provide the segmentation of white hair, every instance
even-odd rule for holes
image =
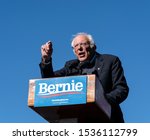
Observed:
[[[73,40],[72,38],[71,46],[74,47],[74,42],[76,37],[80,35],[86,36],[88,39],[90,43],[90,47],[93,48],[95,45],[95,43],[93,39],[92,35],[82,32],[79,32],[81,33],[77,33],[76,35],[73,35]]]

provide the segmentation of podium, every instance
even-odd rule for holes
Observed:
[[[111,107],[109,103],[107,101],[104,96],[104,91],[100,82],[96,77],[95,75],[83,75],[79,76],[75,76],[61,77],[53,78],[33,79],[29,80],[28,106],[40,115],[49,122],[54,123],[107,123],[112,121],[110,121],[111,113]]]

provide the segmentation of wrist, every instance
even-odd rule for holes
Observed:
[[[48,59],[42,58],[42,64],[45,64],[46,65],[51,63],[52,62],[52,58],[51,57]]]

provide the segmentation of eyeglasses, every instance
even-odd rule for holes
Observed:
[[[84,43],[80,42],[82,43],[78,43],[74,45],[74,48],[77,48],[79,46],[85,47],[89,46],[90,43],[88,42],[82,42]]]

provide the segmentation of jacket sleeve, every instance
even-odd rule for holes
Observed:
[[[107,92],[106,97],[109,103],[112,104],[119,104],[124,101],[127,97],[128,95],[129,89],[127,85],[126,78],[125,80],[124,72],[122,67],[121,62],[118,57],[116,57],[112,64],[111,70],[112,82],[112,89],[108,94]]]
[[[42,63],[42,62],[39,64],[42,78],[58,77],[67,76],[73,75],[77,75],[78,73],[78,69],[76,69],[76,67],[78,63],[78,61],[76,60],[71,60],[66,62],[64,67],[59,70],[55,71],[53,71],[52,60],[48,63]]]
[[[42,61],[39,65],[41,73],[41,77],[44,78],[57,77],[66,76],[67,72],[66,73],[66,68],[64,67],[61,69],[54,72],[53,69],[52,62],[45,64],[43,64]]]
[[[46,64],[45,64],[41,62],[39,65],[41,74],[41,77],[44,78],[54,77],[53,66],[52,68],[52,63],[50,62]]]

